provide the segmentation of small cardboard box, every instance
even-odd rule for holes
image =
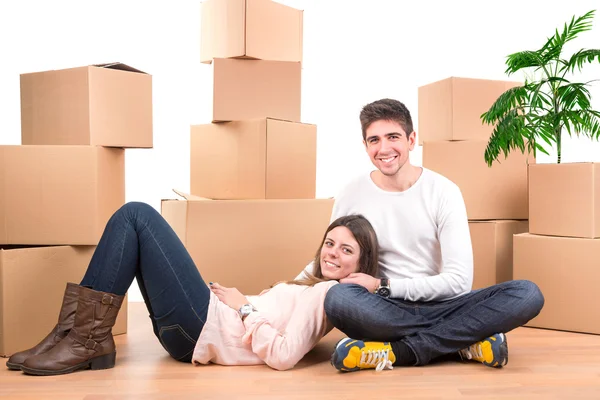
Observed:
[[[315,198],[316,184],[316,162],[317,130],[315,125],[305,124],[267,118],[214,124],[196,125],[191,127],[190,190],[192,194],[212,199],[304,199]]]
[[[0,146],[0,244],[31,245],[96,245],[110,217],[125,201],[124,149],[89,146],[35,146]]]
[[[205,282],[216,282],[229,287],[237,287],[243,294],[254,295],[280,281],[294,279],[314,258],[330,220],[334,199],[245,200],[209,200],[187,195],[188,200],[163,200],[161,213],[177,234],[187,248]]]
[[[37,344],[47,335],[57,322],[67,282],[79,283],[83,277],[96,246],[48,246],[50,247],[0,248],[0,356],[7,357],[15,353],[29,348]],[[126,297],[113,330],[114,335],[127,333],[127,299]]]
[[[219,58],[214,60],[213,67],[213,113],[212,122],[234,121],[268,117],[295,122],[301,122],[301,64],[297,62],[227,59]]]
[[[420,146],[426,141],[457,140],[486,140],[490,137],[494,126],[485,124],[481,120],[481,115],[486,112],[502,93],[511,88],[523,84],[519,82],[451,77],[446,79],[435,82],[419,87],[418,92],[418,136]]]
[[[526,279],[538,285],[545,299],[544,307],[538,316],[530,321],[527,326],[576,332],[600,334],[600,306],[597,298],[598,288],[600,284],[600,271],[598,267],[600,258],[600,239],[577,238],[536,235],[525,233],[514,236],[514,280]]]
[[[111,63],[66,69],[23,74],[20,76],[21,94],[21,124],[23,145],[94,145],[116,147],[149,148],[153,147],[152,76],[122,63]]]
[[[527,157],[518,151],[510,153],[507,159],[501,158],[501,162],[496,162],[489,168],[485,161],[484,156],[487,141],[447,141],[425,142],[423,146],[423,166],[443,175],[458,185],[463,195],[469,220],[501,220],[505,219],[528,220],[527,169],[528,163],[534,163],[533,157]]]
[[[201,41],[200,54],[201,62],[206,63],[212,62],[213,58],[248,58],[278,61],[285,61],[302,62],[303,22],[303,11],[269,0],[207,0],[202,2],[201,15]]]
[[[521,233],[527,232],[528,226],[527,221],[520,221],[503,220],[499,221],[470,221],[469,226],[473,250],[474,266],[473,290],[477,289],[484,288],[513,279],[513,235]]]
[[[553,164],[538,164],[529,166],[529,189],[530,233],[544,235],[577,237],[586,238],[600,238],[600,163],[567,163]]]

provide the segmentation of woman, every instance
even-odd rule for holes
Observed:
[[[7,362],[7,367],[33,375],[56,375],[70,373],[80,369],[104,369],[114,367],[116,352],[112,329],[125,294],[135,277],[150,315],[155,335],[170,355],[177,360],[197,364],[217,363],[228,365],[266,364],[278,370],[291,369],[332,327],[326,319],[323,306],[327,290],[340,279],[354,272],[376,275],[378,267],[378,245],[375,233],[369,222],[361,216],[341,217],[328,227],[314,260],[314,274],[299,280],[278,284],[257,296],[245,296],[233,288],[227,288],[215,283],[207,287],[183,244],[162,216],[149,205],[134,202],[125,204],[109,220],[80,285],[67,283],[57,326],[35,347],[13,355]]]

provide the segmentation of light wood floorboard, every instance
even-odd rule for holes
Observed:
[[[246,399],[279,398],[293,399],[300,398],[363,399],[375,398],[442,399],[600,399],[600,336],[527,328],[519,328],[508,334],[510,356],[508,365],[502,369],[493,369],[474,362],[443,361],[424,367],[396,368],[391,371],[376,372],[372,370],[349,373],[339,373],[330,366],[329,359],[334,343],[343,336],[337,331],[331,332],[294,370],[282,372],[272,370],[266,366],[228,367],[214,365],[197,367],[172,360],[154,337],[144,304],[131,302],[129,314],[129,333],[116,338],[118,349],[117,364],[114,369],[99,371],[83,371],[58,377],[32,377],[0,367],[0,398],[19,399],[87,399],[176,399],[183,398],[212,399],[242,398]]]

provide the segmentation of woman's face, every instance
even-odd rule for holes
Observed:
[[[338,280],[348,276],[350,274],[358,271],[359,265],[360,247],[349,229],[343,226],[338,226],[327,233],[326,237],[321,249],[320,256],[320,266],[323,277],[334,280]]]

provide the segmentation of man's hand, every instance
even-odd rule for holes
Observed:
[[[372,276],[362,273],[351,273],[348,277],[344,278],[339,281],[341,283],[357,284],[366,288],[369,292],[374,293],[377,288],[378,288],[380,284],[380,280]]]
[[[221,285],[217,283],[211,283],[210,287],[213,293],[224,303],[228,306],[237,311],[244,305],[249,303],[248,299],[240,292],[235,288],[228,288]]]

